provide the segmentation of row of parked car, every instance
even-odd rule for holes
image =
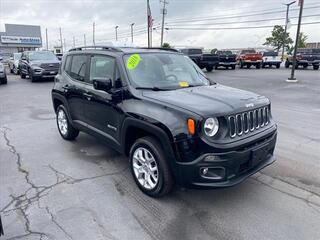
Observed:
[[[239,65],[240,68],[249,68],[252,66],[256,67],[257,69],[262,68],[275,66],[276,68],[280,68],[282,62],[281,55],[280,57],[276,51],[270,51],[258,52],[254,49],[246,49],[242,50],[239,54],[235,54],[230,51],[219,51],[208,53],[204,53],[201,48],[187,48],[183,49],[180,49],[180,51],[191,58],[201,69],[205,69],[209,72],[220,67],[235,69],[236,65]],[[320,62],[320,49],[310,49],[302,48],[298,49],[297,56],[297,60],[295,68],[301,66],[306,69],[308,66],[312,66],[314,70],[318,70]],[[292,56],[288,56],[285,60],[285,67],[288,68],[292,65],[293,60]]]

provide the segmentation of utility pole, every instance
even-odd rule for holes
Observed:
[[[47,27],[45,31],[46,33],[46,50],[48,50],[48,38]]]
[[[285,40],[287,29],[287,28],[289,21],[289,9],[290,5],[294,4],[297,1],[293,1],[287,4],[283,4],[286,5],[287,8],[286,13],[286,18],[285,27],[283,39],[282,48],[282,56],[281,58],[283,61],[284,57],[284,52],[285,44]]]
[[[116,42],[117,40],[118,42],[118,32],[117,34],[118,28],[120,26],[116,26],[115,29]]]
[[[75,37],[73,35],[73,48],[75,48]]]
[[[59,30],[60,34],[60,44],[62,49],[62,53],[63,55],[63,50],[62,37],[62,31],[60,26]]]
[[[161,42],[160,47],[162,47],[163,43],[164,26],[165,16],[167,14],[166,5],[170,3],[165,0],[160,0],[160,3],[163,3],[163,9],[161,10],[162,14],[162,21],[161,36]]]
[[[95,22],[93,22],[93,44],[95,47]]]
[[[298,43],[300,32],[301,22],[302,18],[303,8],[304,0],[299,0],[300,9],[299,14],[298,24],[297,28],[296,39],[295,43],[293,59],[291,72],[291,76],[288,78],[287,82],[298,82],[298,80],[294,77],[294,73],[296,64],[296,57],[297,53]]]
[[[66,42],[65,37],[63,43],[64,41],[64,48],[66,51],[67,46],[66,48]],[[63,45],[62,48],[63,50]]]
[[[86,34],[84,34],[84,46],[86,46]]]
[[[131,40],[133,44],[133,27],[135,23],[131,23],[130,27],[131,25]]]

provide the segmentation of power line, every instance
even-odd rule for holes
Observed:
[[[264,26],[256,26],[238,27],[220,28],[208,28],[210,27],[204,28],[198,28],[178,27],[174,27],[166,28],[166,30],[228,30],[245,29],[253,29],[266,28],[270,28],[275,26],[273,25],[266,25]],[[311,22],[303,23],[300,25],[308,25],[319,24],[320,22],[320,21],[316,22]],[[298,25],[296,24],[292,24],[293,26]]]

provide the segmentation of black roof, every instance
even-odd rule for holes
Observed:
[[[106,46],[80,46],[82,47],[78,47],[70,49],[69,52],[77,51],[92,50],[110,51],[115,52],[129,53],[140,52],[160,52],[158,51],[165,52],[176,52],[178,53],[179,51],[175,49],[163,48],[153,48],[135,47],[124,47]]]

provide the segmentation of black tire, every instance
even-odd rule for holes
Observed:
[[[17,75],[19,74],[19,69],[17,69],[14,65],[13,68],[13,73]]]
[[[251,66],[251,64],[248,64],[246,66],[248,70]]]
[[[215,65],[215,70],[217,70],[219,66],[217,65]]]
[[[66,140],[74,140],[79,134],[79,130],[76,129],[71,125],[69,120],[67,116],[67,112],[63,105],[59,105],[56,111],[56,121],[58,129],[59,132],[63,139],[64,138]],[[66,132],[62,132],[62,131],[59,126],[59,121],[58,117],[61,110],[64,113],[66,122],[65,122],[67,126],[66,128]]]
[[[24,79],[26,78],[26,74],[22,73],[22,71],[20,71],[20,76],[23,80]]]
[[[243,68],[244,66],[243,62],[240,60],[240,68]]]
[[[235,70],[235,65],[232,65],[231,68],[233,70]]]
[[[169,193],[173,188],[174,182],[172,175],[160,142],[156,138],[149,136],[138,139],[133,145],[130,150],[129,160],[130,162],[130,167],[132,175],[137,185],[141,191],[148,195],[152,197],[160,197],[165,195]],[[156,184],[152,189],[148,189],[141,184],[137,178],[135,174],[133,165],[134,161],[133,160],[133,156],[135,152],[138,148],[142,148],[147,149],[154,159],[157,165],[158,169],[158,180]]]
[[[264,68],[265,68],[265,64],[263,62],[261,67]]]
[[[288,60],[286,60],[285,64],[285,68],[289,68],[290,64]]]
[[[277,63],[276,68],[279,69],[281,64],[279,63]]]
[[[29,77],[32,83],[33,82],[37,82],[39,79],[39,77],[32,76],[34,75],[31,73],[29,73]]]
[[[261,64],[259,63],[257,64],[256,65],[256,69],[260,69],[261,68]]]
[[[14,73],[13,68],[15,67],[11,68],[9,66],[10,70],[10,73]]]
[[[316,70],[320,69],[319,68],[319,65],[313,65],[313,69]]]
[[[207,72],[212,72],[213,68],[211,65],[210,67],[206,67]]]
[[[306,65],[305,63],[303,66],[304,69],[307,69],[308,67],[307,63]]]
[[[297,63],[295,66],[295,69],[298,69],[299,65]]]
[[[6,78],[0,79],[0,84],[7,84],[7,76],[4,77]]]

